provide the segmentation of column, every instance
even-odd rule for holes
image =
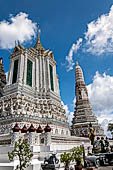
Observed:
[[[11,136],[11,145],[14,146],[15,142],[19,140],[20,132],[13,132],[13,134]]]
[[[25,55],[21,54],[19,62],[19,66],[18,71],[19,69],[18,76],[19,82],[22,83],[23,77],[24,63],[24,56]]]
[[[47,58],[47,79],[48,85],[47,83],[48,87],[46,88],[50,89],[50,76],[49,63],[49,58]]]
[[[51,132],[46,132],[44,135],[44,139],[45,143],[44,141],[45,145],[50,145],[51,143]]]
[[[56,65],[54,65],[53,68],[53,80],[54,90],[57,94],[57,86],[56,73]]]
[[[60,97],[60,93],[59,84],[59,80],[58,75],[56,75],[57,87],[57,93]]]
[[[45,65],[44,56],[43,59],[43,86],[46,91],[46,76]]]
[[[29,141],[30,146],[31,145],[35,145],[35,132],[29,132],[28,136],[30,137],[28,137]]]
[[[36,88],[38,92],[39,90],[39,60],[40,59],[36,58],[36,69],[35,67],[36,71],[35,75],[36,73]]]
[[[36,86],[35,81],[35,63],[36,62],[32,61],[32,87],[34,88]]]
[[[11,58],[10,66],[8,74],[8,80],[7,78],[8,84],[9,86],[11,77],[12,63],[12,60]]]
[[[39,70],[40,68],[39,75],[40,79],[39,86],[40,90],[42,87],[42,59],[40,55],[39,57],[39,67],[40,65]]]
[[[27,72],[27,54],[25,54],[24,59],[24,66],[23,79],[23,83],[25,86],[26,82],[26,78],[27,74],[26,76]]]
[[[14,63],[14,59],[12,59],[11,62],[11,67],[9,80],[9,84],[12,84],[13,73]]]

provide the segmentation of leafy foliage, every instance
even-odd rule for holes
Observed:
[[[27,167],[29,166],[30,162],[31,159],[33,155],[31,149],[30,151],[30,146],[26,140],[19,139],[19,140],[15,142],[14,149],[10,154],[8,151],[8,156],[10,161],[13,161],[15,157],[18,157],[19,161],[19,165],[17,165],[16,169],[19,170],[23,170]]]
[[[76,160],[74,161],[78,162],[81,162],[82,161],[83,153],[83,147],[75,147],[70,150],[72,154],[72,161]]]
[[[64,152],[64,153],[60,155],[60,161],[64,163],[65,165],[69,165],[72,159],[72,155],[69,153]]]
[[[82,147],[75,147],[71,149],[69,153],[64,152],[64,154],[61,154],[60,157],[60,161],[64,163],[65,167],[70,164],[71,161],[76,161],[78,165],[79,164],[80,164],[82,160],[83,156],[83,152],[84,148]]]

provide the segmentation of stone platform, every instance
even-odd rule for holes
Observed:
[[[90,142],[88,138],[78,137],[72,136],[68,137],[64,135],[60,136],[56,135],[51,135],[51,140],[47,142],[49,143],[39,144],[32,144],[31,142],[30,146],[33,153],[33,157],[31,163],[31,165],[25,170],[41,170],[41,164],[44,163],[44,158],[47,157],[53,153],[56,153],[57,158],[60,159],[60,154],[66,151],[68,152],[72,147],[83,145],[83,141],[84,142],[85,150],[90,144]],[[0,147],[0,170],[15,170],[16,165],[19,163],[17,159],[16,159],[12,162],[9,161],[8,156],[8,152],[11,152],[13,149],[13,144],[1,144]],[[4,135],[4,139],[7,139],[6,142],[9,138],[10,140],[10,135],[6,134],[8,135]],[[0,139],[1,141],[1,137],[3,140],[3,136],[1,136]],[[64,164],[61,164],[61,168],[63,165]],[[50,135],[49,133],[48,135]]]

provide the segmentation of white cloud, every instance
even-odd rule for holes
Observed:
[[[72,120],[74,116],[74,112],[69,112],[68,119],[69,124],[71,125],[72,124]]]
[[[15,16],[15,17],[11,15],[10,16],[10,22],[9,22],[5,20],[0,22],[0,48],[5,49],[9,49],[13,48],[15,44],[15,40],[19,40],[22,43],[26,41],[31,40],[34,35],[35,38],[36,24],[37,23],[33,23],[32,20],[28,19],[28,14],[20,12],[20,13]]]
[[[92,53],[93,54],[100,55],[104,53],[109,53],[113,52],[113,4],[108,14],[104,14],[100,16],[97,20],[93,21],[92,22],[88,24],[88,29],[86,33],[85,34],[86,43],[85,46],[85,51],[88,52]]]
[[[8,72],[5,73],[6,77],[6,81],[7,83],[8,76]]]
[[[103,109],[106,110],[104,109],[109,110],[107,109],[113,110],[113,77],[105,74],[105,73],[102,75],[99,74],[99,72],[96,72],[96,75],[94,76],[93,83],[87,86],[88,90],[89,97],[91,100],[92,104],[96,111],[103,111]]]
[[[99,121],[103,127],[106,133],[109,134],[107,131],[107,127],[109,122],[113,121],[113,76],[106,75],[105,73],[102,75],[99,74],[99,72],[96,72],[96,75],[94,76],[93,83],[87,86],[89,97],[93,110]]]
[[[79,41],[78,39],[76,44],[74,43],[70,49],[69,52],[68,56],[66,56],[66,59],[68,63],[67,70],[68,71],[72,70],[74,65],[73,58],[73,54],[77,52],[80,47],[82,43],[82,38],[79,38]]]
[[[66,56],[66,60],[68,61],[67,71],[68,71],[72,70],[74,65],[73,58],[73,54],[77,52],[77,50],[81,47],[83,52],[89,52],[94,55],[98,55],[107,54],[113,53],[113,4],[110,9],[109,13],[101,15],[98,19],[91,22],[87,25],[87,30],[84,34],[84,38],[82,40],[80,37],[76,44],[73,44],[69,52],[68,56]]]
[[[61,104],[62,102],[63,108],[66,112],[66,113],[68,120],[69,124],[72,124],[73,112],[70,112],[67,104],[66,106],[63,102],[62,100]]]

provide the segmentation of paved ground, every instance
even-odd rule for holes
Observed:
[[[100,167],[93,169],[95,170],[113,170],[113,166],[102,166]],[[60,168],[59,170],[64,170],[66,168],[62,167],[64,168]],[[83,168],[83,170],[86,170],[86,168]]]
[[[102,168],[102,166],[98,168],[93,169],[96,170],[113,170],[113,166],[103,166]],[[84,168],[84,170],[85,170],[85,169]]]
[[[112,167],[113,169],[113,166],[102,166],[104,167],[99,167],[97,170],[113,170]]]

